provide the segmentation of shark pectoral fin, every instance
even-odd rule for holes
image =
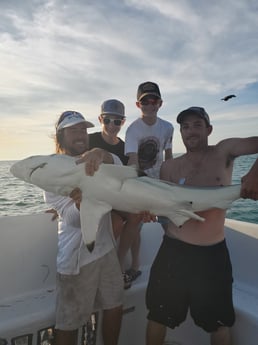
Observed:
[[[204,221],[205,219],[194,213],[194,212],[183,209],[182,210],[178,210],[175,212],[166,215],[176,226],[181,227],[184,223],[190,219],[195,219],[200,221]]]
[[[90,200],[86,198],[83,198],[80,207],[80,215],[81,225],[82,237],[84,242],[91,252],[94,248],[94,244],[96,237],[97,230],[98,230],[101,218],[112,209],[111,205],[103,202],[94,200]]]

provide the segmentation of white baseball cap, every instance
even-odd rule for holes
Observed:
[[[88,129],[89,128],[94,127],[94,124],[90,122],[85,120],[84,116],[80,113],[76,111],[70,111],[70,110],[62,113],[60,116],[56,126],[56,130],[58,131],[64,128],[65,128],[81,123],[85,123]]]

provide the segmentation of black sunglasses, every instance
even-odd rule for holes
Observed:
[[[115,126],[121,126],[122,121],[121,119],[117,119],[103,118],[103,122],[106,126],[107,125],[113,122]]]

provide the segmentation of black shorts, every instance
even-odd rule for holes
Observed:
[[[146,306],[149,311],[148,315],[148,319],[162,324],[168,327],[173,328],[182,323],[186,318],[189,309],[194,322],[199,326],[208,332],[214,332],[221,326],[231,327],[234,323],[235,319],[232,297],[232,269],[228,251],[225,241],[209,246],[201,246],[189,244],[175,239],[164,236],[162,244],[152,266],[146,294]]]

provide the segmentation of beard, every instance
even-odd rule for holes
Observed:
[[[74,144],[69,146],[67,145],[65,145],[64,149],[66,153],[72,156],[79,156],[86,152],[88,149],[88,142],[86,142],[82,145],[77,145],[75,142]]]
[[[84,149],[75,149],[73,148],[69,150],[69,154],[72,156],[79,156],[86,152],[88,149],[86,146]]]

